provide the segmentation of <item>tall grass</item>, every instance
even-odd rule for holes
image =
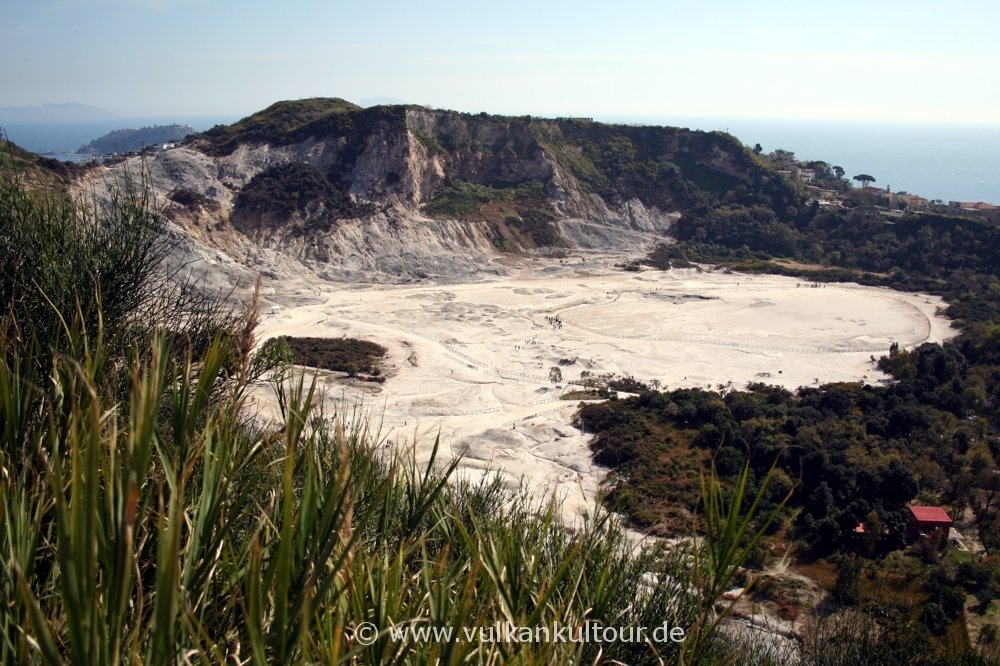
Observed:
[[[170,337],[158,335],[149,349],[133,351],[127,364],[128,400],[118,402],[102,385],[106,341],[79,341],[77,353],[56,355],[53,372],[54,400],[27,380],[31,368],[15,351],[0,366],[0,416],[3,424],[0,558],[5,603],[0,609],[0,661],[95,664],[242,661],[292,663],[451,663],[478,662],[573,663],[602,655],[629,663],[673,661],[679,645],[494,644],[460,640],[425,643],[392,639],[389,631],[394,625],[472,627],[508,622],[516,626],[605,624],[611,626],[691,625],[698,605],[676,560],[652,550],[636,552],[614,520],[604,515],[580,531],[569,531],[557,519],[554,505],[539,513],[524,494],[492,481],[447,484],[449,471],[382,456],[361,424],[345,432],[340,418],[325,419],[318,409],[314,384],[299,376],[287,396],[284,422],[256,428],[245,420],[240,383],[222,373],[228,350],[217,341],[199,362],[173,359]],[[363,646],[352,634],[365,621],[381,630],[373,644]],[[7,330],[0,339],[11,350]]]

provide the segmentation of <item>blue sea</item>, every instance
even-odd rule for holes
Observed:
[[[1000,205],[1000,124],[965,125],[820,121],[799,121],[723,118],[606,116],[595,118],[601,121],[679,126],[693,129],[727,131],[750,147],[759,142],[767,153],[779,148],[794,152],[800,160],[820,160],[843,167],[848,177],[863,173],[876,177],[875,185],[944,201],[983,201]],[[174,123],[189,124],[198,132],[219,124],[235,122],[236,117],[180,117],[120,118],[82,123],[12,123],[4,126],[11,140],[25,148],[37,152],[68,153],[111,130]]]

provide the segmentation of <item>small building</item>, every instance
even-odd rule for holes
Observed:
[[[991,213],[997,211],[998,207],[988,203],[982,202],[962,202],[960,205],[961,210],[969,212],[982,212]]]
[[[905,193],[898,193],[895,195],[896,201],[910,210],[922,210],[926,208],[929,203],[927,199],[919,196]]]
[[[1000,221],[1000,206],[984,202],[967,202],[949,201],[948,206],[949,212],[966,215],[974,215],[978,217],[994,221]]]
[[[859,189],[860,192],[867,194],[879,196],[887,196],[892,195],[888,187],[885,189],[873,186],[866,186]]]
[[[913,543],[922,538],[929,538],[938,531],[941,535],[941,545],[946,544],[948,535],[953,525],[953,521],[943,508],[936,506],[912,506],[907,506],[908,510],[905,538],[907,543]]]

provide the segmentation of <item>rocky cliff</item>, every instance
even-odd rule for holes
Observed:
[[[409,106],[382,106],[363,109],[340,99],[313,99],[279,103],[234,124],[189,137],[182,146],[125,166],[145,169],[174,222],[206,253],[216,253],[248,267],[280,275],[307,267],[318,274],[351,279],[439,277],[502,270],[502,258],[514,255],[567,252],[577,248],[642,249],[664,236],[683,211],[720,199],[771,187],[782,180],[756,163],[739,142],[727,135],[661,127],[608,125],[585,120],[474,115]]]

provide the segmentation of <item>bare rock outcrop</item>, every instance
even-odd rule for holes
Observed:
[[[640,250],[665,237],[684,210],[719,194],[720,187],[756,187],[769,176],[731,136],[670,128],[604,125],[584,119],[547,119],[474,115],[409,106],[360,108],[340,100],[282,102],[237,123],[188,138],[184,145],[110,168],[143,171],[176,227],[185,233],[196,255],[223,258],[247,270],[318,275],[361,280],[412,279],[503,272],[503,259],[511,255],[570,250],[574,248]],[[91,184],[108,175],[93,173]]]

